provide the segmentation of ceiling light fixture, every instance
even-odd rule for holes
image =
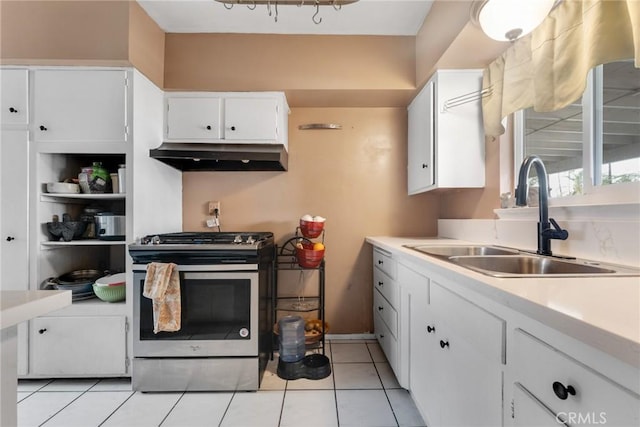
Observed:
[[[513,41],[527,34],[537,27],[561,0],[475,0],[470,9],[471,20],[479,26],[487,36],[498,41]]]
[[[214,0],[224,4],[225,8],[229,10],[233,8],[234,5],[244,5],[251,10],[255,9],[257,5],[266,5],[269,17],[273,16],[276,23],[278,20],[278,6],[293,5],[300,7],[305,6],[313,6],[317,9],[312,17],[312,21],[316,24],[320,24],[322,22],[322,18],[318,16],[320,6],[333,6],[335,10],[340,10],[344,4],[345,5],[357,2],[359,0]]]

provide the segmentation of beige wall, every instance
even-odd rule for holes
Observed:
[[[372,274],[371,247],[363,242],[366,235],[435,236],[439,201],[436,193],[407,197],[406,178],[406,150],[407,114],[405,108],[294,108],[289,117],[289,171],[284,173],[274,172],[211,172],[183,173],[184,229],[188,231],[205,230],[206,206],[208,200],[221,200],[222,230],[272,230],[280,243],[293,236],[300,216],[307,213],[326,217],[326,316],[334,333],[359,333],[372,331]],[[297,130],[300,123],[341,123],[343,130]],[[300,280],[313,282],[313,277],[284,276],[286,284],[296,289]]]
[[[13,1],[1,0],[0,5],[2,9],[0,27],[0,57],[4,63],[26,63],[45,62],[53,64],[81,63],[114,64],[121,65],[128,61],[128,27],[129,3],[125,1]]]
[[[406,106],[415,88],[415,38],[403,36],[328,36],[294,35],[216,34],[166,34],[165,89],[172,90],[246,91],[277,90],[286,91],[290,106]]]
[[[164,84],[165,40],[165,33],[147,14],[139,5],[136,1],[130,2],[129,15],[129,25],[128,54],[129,62],[137,69],[148,77],[153,83],[162,88]]]

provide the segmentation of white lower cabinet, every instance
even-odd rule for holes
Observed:
[[[408,355],[406,362],[408,362],[408,387],[411,391],[415,402],[423,414],[427,413],[426,406],[434,400],[436,391],[434,387],[437,383],[433,377],[439,373],[429,368],[433,358],[431,349],[429,345],[429,334],[431,330],[429,323],[429,308],[428,303],[429,279],[417,273],[404,265],[398,264],[398,281],[401,285],[401,301],[405,304],[401,306],[408,308],[408,316],[401,320],[401,327],[405,331],[406,343],[404,347]]]
[[[127,373],[126,348],[126,316],[104,316],[100,317],[84,316],[70,316],[66,317],[40,317],[31,321],[31,350],[32,374],[47,376],[85,376],[89,372],[95,376],[123,375]]]
[[[553,422],[557,419],[563,421],[568,425],[590,425],[601,424],[617,426],[640,426],[640,400],[638,396],[615,383],[591,367],[585,365],[536,337],[521,329],[516,329],[514,333],[514,354],[513,363],[516,385],[514,389],[514,424],[520,426],[536,426],[529,418],[529,404],[518,394],[527,394],[528,398],[540,404],[549,411]]]
[[[422,362],[430,372],[427,376],[427,390],[425,402],[419,405],[424,407],[427,424],[434,426],[502,426],[502,396],[503,390],[502,379],[505,325],[504,321],[445,288],[432,280],[430,284],[428,319],[427,326],[427,349]],[[415,353],[416,357],[420,358],[420,353]]]
[[[408,389],[425,422],[429,427],[450,426],[531,427],[597,425],[624,427],[640,425],[640,387],[637,367],[628,365],[506,305],[471,289],[489,285],[427,262],[408,257],[402,252],[385,251],[376,247],[374,255],[374,302],[384,298],[382,292],[391,279],[383,274],[382,267],[393,273],[399,294],[391,293],[397,317],[397,331],[394,338],[381,313],[374,313],[374,321],[380,344],[387,355],[393,355],[394,370],[401,386]]]

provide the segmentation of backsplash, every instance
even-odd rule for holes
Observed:
[[[579,220],[563,221],[559,224],[570,233],[566,241],[552,240],[551,247],[554,254],[570,256],[632,266],[640,267],[640,220],[608,220],[600,218],[596,220]],[[438,236],[463,240],[478,243],[499,245],[528,250],[537,250],[537,220],[484,219],[439,219],[438,224]]]

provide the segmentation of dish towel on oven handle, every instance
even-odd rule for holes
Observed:
[[[172,332],[179,331],[181,327],[181,309],[180,286],[179,276],[176,263],[160,263],[152,262],[147,265],[147,270],[143,290],[143,296],[152,299],[154,324],[154,333],[156,334],[161,331]]]

